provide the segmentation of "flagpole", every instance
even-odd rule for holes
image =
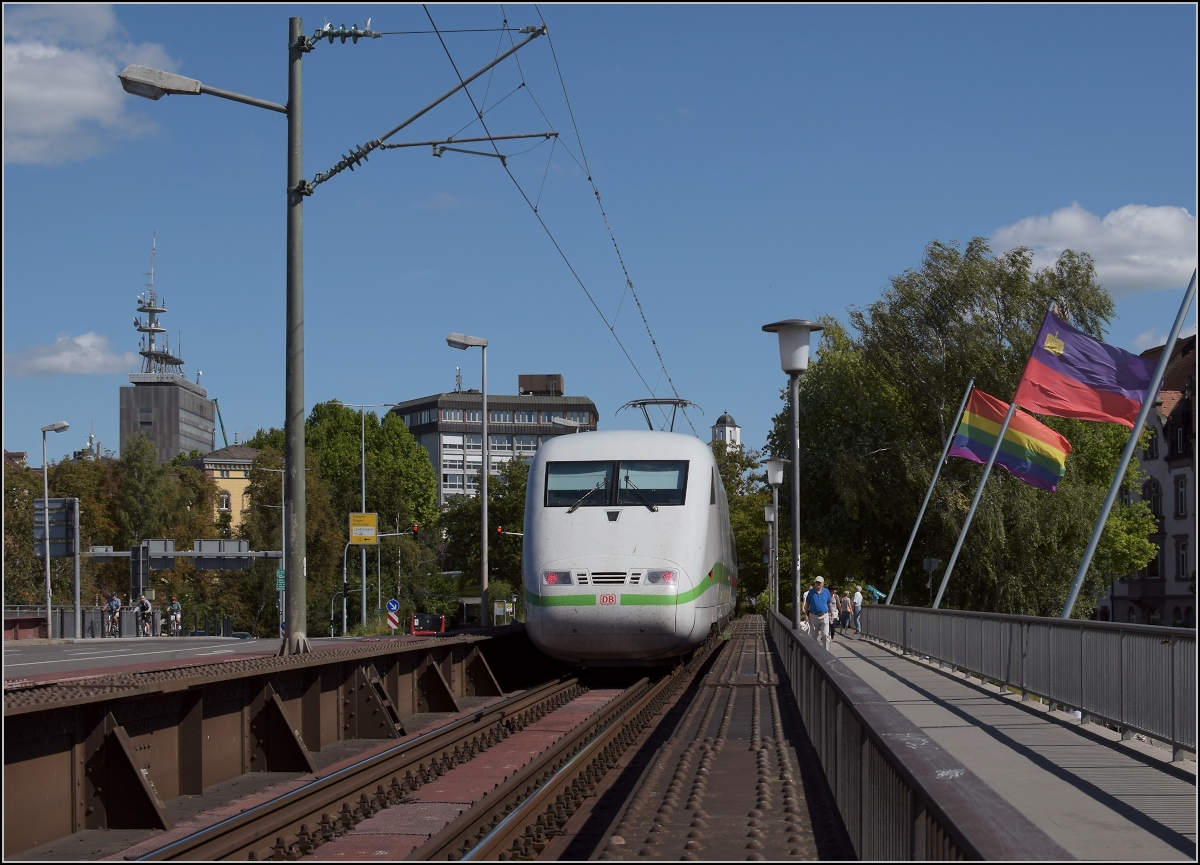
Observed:
[[[1125,447],[1118,467],[1064,606],[1060,615],[1060,619],[1069,619],[1108,517],[1117,496],[1146,420],[1154,404],[1179,333],[1195,295],[1197,275],[1195,269],[1152,378],[1151,383]]]
[[[999,452],[1009,425],[1017,407],[1015,397],[1010,403],[1009,409],[1000,428],[995,442],[964,524],[961,530],[932,608],[938,609],[967,532],[972,521],[985,484]],[[1053,298],[1047,307],[1047,316],[1054,310],[1056,302]],[[1037,336],[1035,332],[1034,344],[1029,351],[1030,358],[1036,349]]]
[[[1017,407],[1015,401],[1010,404],[1009,409],[999,430],[998,434],[967,516],[959,535],[932,608],[938,609],[961,548],[979,502],[985,485],[1003,442],[1007,430]]]
[[[941,470],[945,464],[950,447],[956,434],[968,400],[974,381],[973,376],[968,383],[961,402],[958,411],[947,438],[935,472],[929,486],[912,531],[885,603],[891,605],[892,599],[913,544],[935,485]]]

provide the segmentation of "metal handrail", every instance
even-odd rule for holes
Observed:
[[[929,860],[978,859],[1004,861],[1062,860],[1074,857],[910,721],[826,649],[791,629],[791,621],[774,612],[768,616],[770,634],[779,652],[803,722],[858,857],[865,860]]]
[[[1082,721],[1103,721],[1121,730],[1126,739],[1139,732],[1172,746],[1174,760],[1196,751],[1197,711],[1196,632],[1192,629],[870,604],[861,609],[864,635],[1020,692],[1026,700],[1032,695],[1080,713]]]

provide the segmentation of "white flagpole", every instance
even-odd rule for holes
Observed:
[[[1154,404],[1179,333],[1195,295],[1197,274],[1195,269],[1152,378],[1150,387],[1129,437],[1113,480],[1064,606],[1060,615],[1060,619],[1069,619],[1083,582],[1090,565],[1109,514],[1114,503],[1147,417]]]
[[[948,452],[955,437],[969,397],[974,381],[973,376],[968,383],[936,468],[929,486],[898,568],[892,585],[885,602],[891,605],[892,599],[913,544],[935,485],[941,470],[946,461]]]

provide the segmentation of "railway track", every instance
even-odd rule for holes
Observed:
[[[348,833],[362,821],[387,808],[409,801],[414,790],[497,744],[585,691],[576,679],[547,683],[336,771],[277,798],[139,856],[139,861],[296,859],[314,852],[317,848]]]
[[[612,859],[814,858],[840,852],[814,842],[812,823],[820,817],[808,805],[776,690],[777,679],[760,617],[741,620],[716,656],[707,645],[685,664],[654,682],[644,678],[621,692],[588,691],[576,678],[548,683],[324,776],[300,788],[142,855],[147,860],[355,859],[370,853],[417,860]],[[607,818],[594,812],[599,801],[613,798],[614,779],[633,779]],[[666,717],[670,732],[655,730]]]

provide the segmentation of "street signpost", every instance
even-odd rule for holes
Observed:
[[[387,617],[387,624],[394,634],[399,625],[399,604],[397,600],[393,599],[389,599],[386,603]]]
[[[34,528],[35,558],[45,558],[48,537],[50,558],[74,557],[74,608],[73,613],[75,638],[81,638],[80,569],[79,527],[80,511],[79,498],[50,498],[46,500],[35,498]],[[47,608],[47,628],[51,627],[49,619],[52,611]],[[49,527],[45,525],[48,509]],[[49,603],[49,586],[47,586],[47,603]]]
[[[377,529],[378,517],[377,513],[350,513],[350,543],[354,545],[378,545],[378,533]]]

